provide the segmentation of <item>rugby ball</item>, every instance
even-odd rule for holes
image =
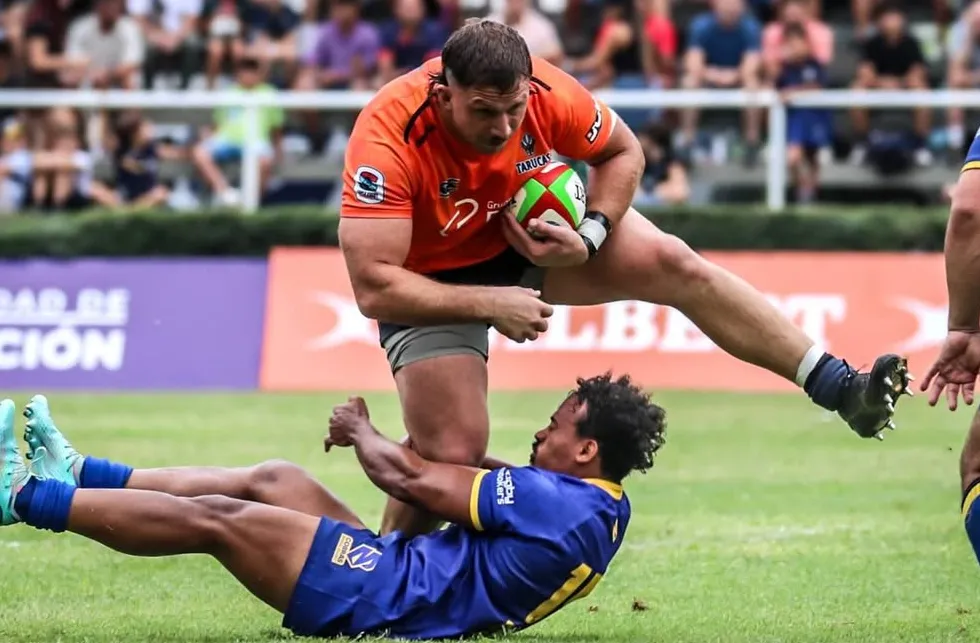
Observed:
[[[539,219],[555,225],[577,228],[581,222],[586,211],[586,192],[584,184],[576,171],[565,163],[553,161],[543,168],[523,185],[514,198],[513,207],[517,221],[526,229],[532,220]]]

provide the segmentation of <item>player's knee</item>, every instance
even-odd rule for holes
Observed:
[[[278,486],[287,485],[292,481],[306,477],[305,471],[296,464],[283,460],[269,460],[251,468],[248,476],[246,497],[254,500],[261,497],[269,490]]]

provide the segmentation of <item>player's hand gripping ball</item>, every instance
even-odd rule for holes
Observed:
[[[553,225],[564,226],[577,229],[586,211],[586,189],[577,172],[565,163],[555,161],[550,163],[523,185],[514,198],[513,211],[518,222],[526,229],[531,220],[539,219]]]

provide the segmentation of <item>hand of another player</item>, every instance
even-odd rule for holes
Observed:
[[[523,256],[537,266],[544,267],[569,267],[583,264],[589,260],[588,248],[578,232],[569,227],[553,225],[537,219],[530,221],[526,231],[510,212],[503,215],[504,234],[508,242]]]
[[[929,390],[928,403],[934,407],[945,390],[949,410],[956,410],[960,394],[967,405],[973,404],[975,384],[980,368],[980,332],[949,331],[938,357],[926,374],[920,386],[921,391]]]
[[[352,445],[354,436],[360,431],[371,430],[370,418],[365,401],[359,397],[350,397],[347,403],[334,407],[329,423],[329,432],[324,441],[325,452],[329,452],[332,446],[347,447]]]
[[[492,326],[503,335],[516,342],[521,343],[528,340],[532,341],[548,328],[548,319],[553,313],[553,307],[541,300],[539,291],[521,287],[500,287],[495,302]]]

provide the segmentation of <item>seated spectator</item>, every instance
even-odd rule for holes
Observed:
[[[671,132],[666,126],[654,124],[638,131],[637,135],[645,155],[645,168],[635,195],[634,204],[641,206],[676,205],[685,203],[689,199],[690,189],[686,170],[682,162],[678,160],[672,149]]]
[[[919,43],[915,37],[907,31],[905,16],[896,3],[884,2],[879,5],[877,23],[879,32],[865,43],[854,86],[855,89],[928,89],[926,65]],[[931,118],[931,108],[920,108],[915,110],[914,153],[915,162],[921,166],[931,163],[931,155],[926,147]],[[867,142],[870,126],[868,111],[863,108],[853,108],[852,113],[855,134],[858,139],[851,159],[856,163],[863,163],[867,153]]]
[[[240,18],[241,2],[237,0],[204,0],[204,6],[201,16],[202,22],[206,25],[207,37],[205,72],[207,89],[214,89],[224,64],[230,60],[234,63],[241,58],[243,51],[243,25]]]
[[[23,79],[17,72],[17,65],[14,59],[12,44],[6,41],[0,40],[0,91],[7,89],[18,89],[24,86]],[[8,106],[0,106],[0,122],[5,122],[14,117],[19,110]]]
[[[439,56],[447,37],[446,31],[440,22],[426,18],[426,8],[422,0],[397,0],[394,4],[395,18],[382,25],[380,33],[381,47],[378,59],[378,86],[384,85],[399,76],[417,67],[430,58]]]
[[[104,207],[116,209],[122,208],[141,209],[157,207],[166,204],[170,194],[160,177],[160,160],[184,158],[183,150],[174,146],[166,145],[155,140],[151,123],[134,110],[116,114],[108,148],[112,154],[115,182],[112,188],[98,181],[94,182],[92,192],[94,200]]]
[[[874,27],[872,18],[885,2],[891,0],[851,0],[853,20],[855,29],[855,36],[860,43],[874,35]],[[948,23],[951,9],[953,4],[961,4],[959,0],[913,0],[924,5],[931,4],[936,24],[942,27]]]
[[[975,0],[965,10],[962,16],[949,31],[947,39],[947,55],[948,61],[947,84],[950,89],[980,89],[980,0]],[[948,124],[947,138],[950,151],[950,162],[956,164],[960,162],[965,151],[964,111],[960,106],[948,109],[947,125]]]
[[[374,25],[361,19],[358,0],[334,0],[330,8],[330,20],[320,27],[313,49],[305,60],[295,88],[304,91],[312,91],[324,89],[341,89],[364,90],[370,89],[377,72],[380,43],[379,33]],[[303,114],[305,130],[310,139],[313,151],[318,152],[323,149],[326,139],[320,112],[308,111]]]
[[[18,64],[18,71],[20,71],[19,64],[25,57],[24,45],[26,20],[30,4],[29,0],[15,0],[11,2],[4,2],[0,11],[0,28],[3,40],[9,47],[12,57]]]
[[[76,211],[90,207],[93,201],[91,192],[94,175],[94,160],[83,144],[81,115],[73,108],[57,107],[48,112],[46,122],[50,144],[47,150],[32,152],[34,163],[32,169],[33,180],[32,201],[34,207],[49,211]],[[39,159],[60,159],[52,165],[37,163]]]
[[[809,203],[814,200],[819,178],[819,152],[832,144],[832,115],[829,110],[819,108],[791,107],[787,114],[787,159],[794,181],[798,203]],[[802,24],[793,24],[785,28],[782,38],[784,52],[778,65],[778,73],[776,77],[776,87],[785,97],[804,91],[818,90],[826,86],[826,70],[823,64],[817,59],[807,31]]]
[[[78,18],[70,26],[67,37],[66,51],[69,56],[86,57],[90,62],[80,81],[90,83],[92,87],[99,89],[119,88],[134,89],[139,88],[140,74],[145,52],[145,45],[141,31],[134,19],[124,15],[124,0],[96,0],[93,12]]]
[[[82,0],[69,0],[67,6],[63,0],[32,0],[26,19],[25,45],[26,49],[27,85],[33,88],[46,88],[73,87],[81,79],[90,62],[87,56],[79,54],[70,54],[65,52],[66,38],[69,24],[80,14],[80,9],[83,5]],[[63,80],[70,80],[75,83],[64,84]]]
[[[261,72],[264,78],[269,78],[274,66],[281,72],[281,85],[290,86],[295,80],[298,62],[298,46],[297,37],[301,16],[283,0],[247,0],[244,12],[244,43],[242,51],[245,56],[258,60],[261,65]]]
[[[241,205],[240,191],[232,188],[219,167],[221,163],[242,161],[246,144],[255,145],[260,159],[260,187],[264,192],[276,163],[282,158],[281,139],[285,115],[281,108],[272,107],[259,109],[259,139],[252,141],[246,139],[244,109],[236,107],[215,110],[216,130],[196,146],[192,153],[193,162],[209,185],[221,205],[232,207]],[[273,86],[262,82],[260,64],[257,60],[244,56],[237,64],[237,84],[232,90],[240,93],[244,104],[249,94],[273,93],[277,91]]]
[[[688,89],[715,88],[756,90],[760,87],[760,49],[761,27],[757,20],[745,10],[743,0],[714,0],[714,11],[698,16],[691,24],[685,63],[684,87]],[[746,108],[745,114],[744,136],[747,148],[745,162],[750,166],[756,164],[759,148],[761,119],[762,115],[758,108]],[[686,144],[693,144],[697,126],[697,110],[686,109],[682,111],[683,133]]]
[[[669,4],[660,0],[637,0],[638,13],[642,19],[643,31],[645,38],[644,46],[650,47],[651,51],[645,59],[650,66],[646,71],[651,86],[664,87],[674,87],[677,71],[677,63],[678,39],[676,29],[669,16]]]
[[[643,33],[635,28],[635,9],[633,0],[605,0],[602,20],[591,53],[583,58],[572,59],[566,66],[567,70],[578,78],[587,87],[591,89],[610,87],[618,80],[624,81],[633,87],[646,85],[645,71],[653,66],[648,61],[644,61],[644,53],[650,54],[650,47],[644,47],[642,41]]]
[[[554,23],[546,16],[534,8],[530,0],[505,0],[501,11],[491,14],[488,19],[508,25],[517,31],[524,38],[532,55],[540,57],[556,65],[561,65],[564,57],[563,47]]]
[[[41,152],[32,152],[29,148],[23,125],[15,120],[9,120],[4,123],[0,140],[0,210],[0,215],[22,212],[32,205],[32,184],[35,173],[65,174],[69,176],[89,171],[90,163],[86,156],[63,151]]]
[[[780,20],[766,26],[762,35],[762,57],[769,79],[777,79],[780,59],[784,51],[783,44],[785,30],[793,25],[802,26],[808,39],[812,56],[822,65],[827,66],[832,62],[834,50],[834,33],[828,25],[815,18],[812,0],[784,0],[781,10]]]
[[[187,89],[191,76],[199,67],[201,43],[198,36],[199,18],[203,8],[203,0],[127,0],[127,13],[138,21],[147,47],[143,81],[145,88],[151,89],[157,73],[177,71],[180,76],[180,89]]]

